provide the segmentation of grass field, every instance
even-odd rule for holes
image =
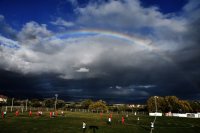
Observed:
[[[153,121],[154,117],[144,116],[139,116],[140,120],[137,121],[138,116],[130,115],[125,119],[125,123],[123,126],[120,121],[122,114],[113,114],[112,123],[113,124],[109,125],[107,123],[108,114],[103,114],[103,116],[101,119],[99,114],[91,113],[66,112],[65,112],[65,116],[59,116],[55,118],[49,118],[49,113],[46,113],[39,117],[35,115],[31,117],[28,116],[28,113],[21,114],[17,117],[10,113],[8,113],[6,119],[0,119],[0,133],[82,133],[82,123],[84,120],[87,124],[87,129],[85,133],[93,133],[93,129],[89,129],[89,126],[97,126],[99,130],[96,130],[96,133],[150,133],[150,122]],[[153,133],[200,133],[200,119],[186,118],[164,117],[157,117]]]

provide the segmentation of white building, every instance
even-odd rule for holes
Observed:
[[[7,102],[7,97],[2,95],[0,95],[0,103]]]

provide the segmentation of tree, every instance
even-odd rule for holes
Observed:
[[[167,96],[165,97],[159,97],[156,99],[157,101],[157,105],[158,111],[165,112],[181,112],[179,113],[184,112],[191,112],[193,110],[192,107],[189,102],[184,100],[180,100],[175,96]],[[155,98],[154,97],[150,97],[147,101],[147,107],[149,112],[155,112]]]
[[[180,109],[179,100],[176,96],[166,96],[165,98],[167,106],[169,111],[174,112],[179,112]]]
[[[63,100],[58,100],[57,103],[57,108],[63,108],[65,105],[65,101]]]
[[[56,99],[47,99],[45,100],[44,101],[45,107],[52,108],[54,108],[55,100]]]
[[[81,107],[84,109],[88,109],[89,107],[93,102],[91,99],[87,99],[81,102]]]
[[[196,112],[200,112],[200,102],[196,101],[190,101],[190,105],[194,113],[195,112],[196,114]]]
[[[76,103],[75,102],[71,102],[68,106],[68,108],[76,108]]]
[[[89,106],[90,111],[91,110],[102,111],[107,111],[108,109],[108,107],[107,107],[105,102],[101,100],[98,101],[93,103]]]
[[[156,110],[155,111],[155,106],[154,97],[150,97],[147,101],[147,108],[149,112],[155,112]]]
[[[53,98],[49,98],[51,99],[45,99],[43,102],[45,106],[46,107],[50,108],[54,108],[55,104],[55,99]],[[63,108],[65,105],[65,101],[63,100],[57,100],[57,108]]]
[[[191,112],[192,110],[192,109],[188,101],[183,100],[179,100],[179,106],[181,110],[181,112]]]
[[[32,99],[31,102],[31,106],[34,107],[42,107],[42,102],[38,99]]]
[[[118,111],[120,112],[124,112],[128,107],[125,105],[120,105],[122,106],[117,106]]]
[[[157,106],[157,111],[159,112],[163,110],[161,107],[163,107],[160,105],[164,105],[164,102],[162,97],[157,97],[156,99],[157,103],[156,101],[157,105],[156,105],[155,104],[155,97],[153,96],[151,97],[147,100],[147,108],[149,112],[156,112],[156,106]]]

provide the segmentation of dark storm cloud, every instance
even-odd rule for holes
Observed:
[[[187,28],[187,32],[186,32],[181,36],[183,41],[181,43],[180,49],[176,51],[170,55],[173,60],[177,63],[177,66],[181,72],[183,76],[192,86],[188,86],[187,88],[189,88],[198,94],[199,94],[200,88],[200,81],[198,77],[199,77],[200,73],[200,48],[200,23],[200,17],[198,14],[200,13],[200,9],[196,7],[200,6],[200,2],[191,0],[184,8],[185,14],[185,16],[188,20]],[[192,91],[190,93],[188,90],[187,94],[189,95]],[[182,82],[182,84],[185,84],[185,82]],[[184,85],[182,86],[186,86],[188,85]]]
[[[37,84],[37,78],[33,77],[25,76],[17,73],[6,71],[1,69],[0,72],[0,93],[2,94],[6,94],[10,96],[25,98],[29,97],[40,96],[39,92],[38,94],[37,91],[38,91],[35,87],[34,89],[34,84]]]

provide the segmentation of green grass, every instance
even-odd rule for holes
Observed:
[[[0,119],[0,133],[82,133],[82,122],[84,121],[87,123],[87,128],[86,133],[92,133],[94,132],[90,129],[88,127],[93,125],[98,126],[98,130],[96,130],[96,133],[150,133],[150,122],[153,121],[154,117],[144,116],[140,116],[139,115],[140,119],[138,123],[137,118],[139,116],[130,115],[125,120],[125,125],[122,125],[120,121],[122,114],[114,114],[112,120],[112,124],[108,126],[107,122],[108,114],[104,114],[102,119],[99,114],[89,113],[65,112],[65,116],[59,116],[56,118],[49,118],[49,113],[45,113],[40,117],[36,116],[34,112],[33,117],[29,117],[27,112],[22,115],[21,113],[19,117],[14,116],[14,114],[9,113],[5,119]],[[185,118],[165,117],[157,117],[153,133],[200,133],[200,119]]]

